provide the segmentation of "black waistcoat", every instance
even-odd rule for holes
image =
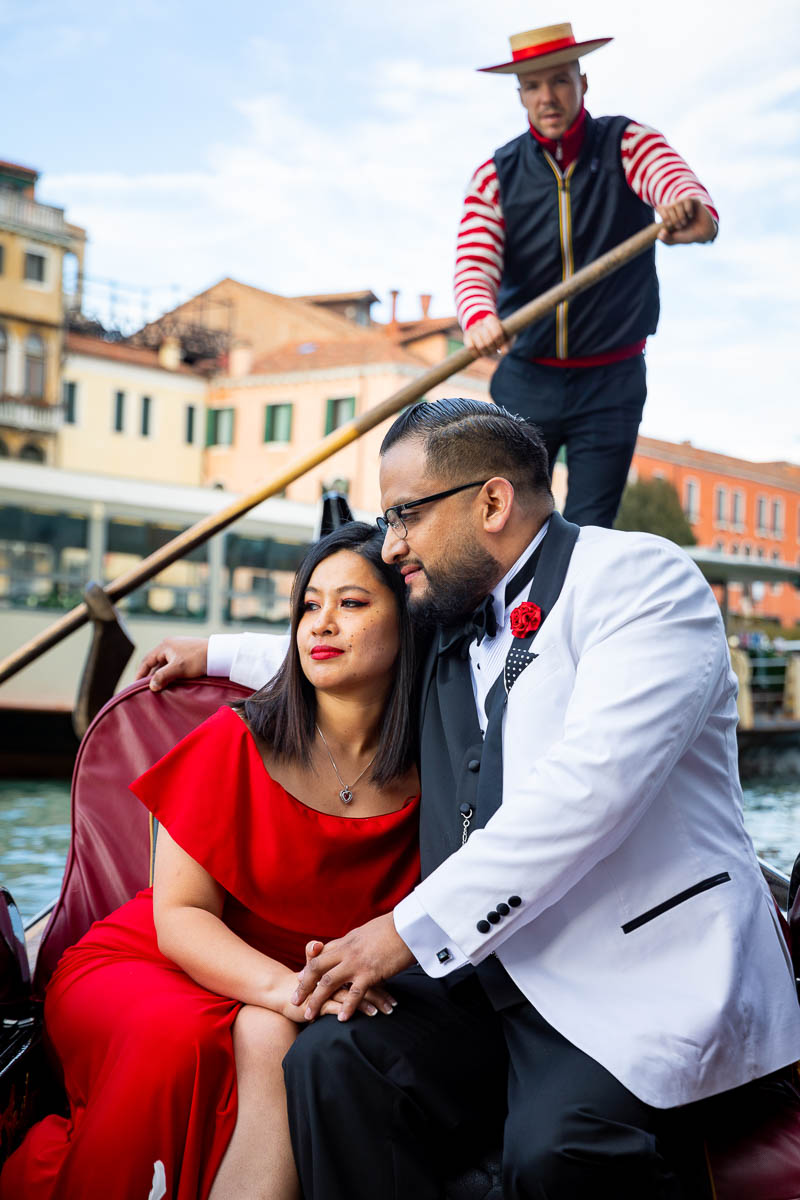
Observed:
[[[493,769],[492,778],[480,773],[484,744],[476,712],[468,660],[456,650],[447,652],[448,636],[441,633],[434,640],[424,668],[421,696],[420,765],[422,800],[420,809],[422,874],[424,878],[462,845],[463,829],[462,804],[472,809],[471,829],[484,825],[499,804],[502,793],[502,763]],[[559,596],[579,528],[553,513],[542,547],[529,598],[541,607],[543,623]],[[494,718],[502,723],[502,710],[493,718],[487,701],[491,721],[485,737],[488,745]],[[516,642],[511,653],[529,645],[531,640]]]
[[[500,148],[494,156],[506,229],[503,274],[498,296],[498,311],[502,318],[652,222],[654,211],[634,194],[627,182],[620,161],[620,143],[629,119],[623,116],[592,118],[587,113],[584,142],[577,159],[563,175],[554,169],[545,151],[529,131]],[[594,355],[635,343],[655,332],[659,314],[659,298],[654,246],[618,270],[524,331],[518,336],[513,353],[526,357],[574,357]]]

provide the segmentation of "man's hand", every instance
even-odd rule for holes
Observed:
[[[492,315],[475,322],[464,334],[465,344],[475,349],[482,355],[493,356],[498,353],[503,354],[508,348],[508,342],[500,321],[496,316]]]
[[[349,989],[341,1004],[338,1020],[348,1020],[361,1005],[371,988],[412,964],[414,960],[410,950],[397,933],[391,913],[375,919],[328,944],[307,963],[300,976],[298,986],[291,1003],[301,1006],[307,998],[304,1010],[305,1020],[312,1020],[323,1012],[325,1003],[349,983]]]
[[[664,226],[658,236],[661,241],[669,245],[713,241],[717,231],[717,225],[711,213],[697,199],[685,199],[668,206],[658,206],[656,210]]]
[[[201,638],[175,637],[164,640],[142,659],[136,675],[137,681],[152,673],[149,686],[154,691],[158,691],[175,680],[182,678],[196,678],[206,674],[208,641]]]

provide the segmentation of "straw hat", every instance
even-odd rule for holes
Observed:
[[[576,43],[570,22],[523,32],[509,37],[512,61],[479,70],[490,73],[513,73],[518,75],[574,61],[610,42],[611,37]]]

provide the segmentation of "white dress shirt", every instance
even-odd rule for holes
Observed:
[[[479,645],[474,640],[469,649],[470,673],[477,714],[482,735],[486,733],[487,721],[485,704],[488,693],[503,668],[513,640],[509,615],[517,605],[528,597],[531,585],[530,580],[505,604],[506,587],[535,551],[547,533],[548,520],[491,593],[498,633],[492,638],[484,637]],[[393,915],[396,930],[426,972],[432,976],[442,975],[469,961],[466,956],[425,911],[413,892],[395,907]],[[437,956],[445,949],[450,953],[445,966]]]

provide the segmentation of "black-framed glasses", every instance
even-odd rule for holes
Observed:
[[[407,534],[407,526],[402,518],[405,513],[420,506],[437,501],[476,486],[484,486],[487,481],[472,481],[432,495],[388,508],[382,517],[376,519],[377,528],[384,537],[389,529],[399,538],[405,538]]]

